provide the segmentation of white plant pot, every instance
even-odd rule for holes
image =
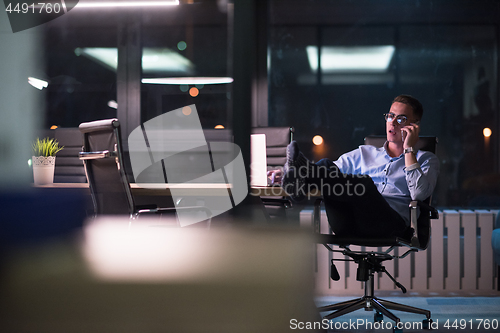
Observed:
[[[55,160],[55,156],[43,157],[45,156],[32,156],[32,160],[34,180],[35,185],[52,184],[54,178]]]

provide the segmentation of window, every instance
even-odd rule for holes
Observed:
[[[295,126],[295,137],[307,155],[316,161],[325,157],[333,159],[363,143],[363,138],[368,135],[385,133],[385,124],[382,114],[388,111],[393,97],[405,93],[417,97],[424,106],[421,135],[430,135],[439,137],[438,154],[442,166],[434,204],[440,206],[496,207],[500,206],[500,184],[498,143],[497,76],[497,26],[487,22],[471,24],[466,22],[459,24],[451,12],[439,22],[429,21],[437,7],[419,7],[412,3],[399,4],[379,2],[363,11],[371,15],[357,11],[362,1],[328,3],[315,1],[308,4],[308,11],[318,14],[300,16],[300,4],[276,0],[272,2],[269,48],[269,126]],[[316,134],[324,138],[324,145],[314,146],[311,140]],[[483,129],[491,129],[491,136],[484,136]],[[452,25],[445,20],[454,20]]]

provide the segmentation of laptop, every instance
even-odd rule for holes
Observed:
[[[267,167],[266,144],[266,134],[251,134],[251,153],[250,176],[250,186],[268,186],[267,173]]]

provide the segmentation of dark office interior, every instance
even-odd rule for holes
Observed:
[[[387,113],[395,96],[406,93],[420,99],[424,109],[420,135],[438,137],[437,152],[441,170],[431,203],[440,213],[439,221],[441,241],[425,252],[425,284],[419,280],[417,252],[408,256],[408,265],[397,259],[388,269],[407,284],[407,295],[378,275],[375,288],[390,299],[421,307],[431,307],[439,321],[439,331],[491,332],[500,319],[498,253],[492,252],[491,231],[500,227],[500,140],[499,93],[500,0],[179,0],[179,6],[103,9],[77,7],[56,19],[13,36],[36,32],[38,67],[29,67],[33,76],[49,83],[42,91],[30,87],[33,100],[39,101],[30,126],[33,133],[49,133],[51,128],[77,128],[81,123],[112,118],[119,118],[125,157],[129,152],[127,138],[135,128],[170,111],[194,104],[203,129],[225,128],[240,148],[248,170],[250,151],[250,132],[252,127],[294,127],[293,137],[305,155],[315,162],[325,157],[333,160],[363,144],[366,136],[386,134],[383,113]],[[217,266],[207,268],[209,278],[190,281],[175,277],[170,284],[147,276],[146,283],[100,281],[96,286],[82,277],[88,273],[78,252],[80,222],[70,222],[73,208],[63,209],[53,228],[35,228],[29,232],[9,227],[17,239],[0,248],[2,271],[14,266],[13,273],[2,274],[12,290],[32,286],[18,293],[20,302],[1,302],[0,309],[15,307],[14,318],[5,325],[9,329],[26,319],[19,332],[64,332],[65,328],[79,327],[78,333],[100,328],[102,332],[277,332],[293,330],[289,313],[303,314],[302,322],[322,322],[312,305],[314,296],[316,306],[352,298],[363,293],[352,266],[341,264],[345,279],[335,283],[324,275],[332,257],[324,249],[301,255],[301,259],[314,257],[314,273],[302,274],[310,263],[295,265],[290,253],[279,270],[293,268],[289,275],[279,272],[267,279],[257,271],[264,252],[291,245],[276,229],[282,228],[306,250],[310,244],[298,236],[304,224],[311,223],[314,199],[293,206],[286,219],[268,229],[248,216],[248,221],[235,224],[260,228],[250,231],[255,238],[262,237],[262,254],[236,246],[235,254],[218,257],[216,249],[207,253],[226,262],[217,274]],[[105,314],[82,311],[95,320],[91,323],[72,313],[78,306],[68,305],[68,311],[51,321],[36,315],[30,325],[30,314],[44,307],[60,282],[63,290],[53,299],[75,296],[87,308],[94,303],[88,297],[101,297],[99,311],[111,306],[109,322]],[[16,215],[31,219],[29,210],[10,196],[11,185],[0,185],[4,203],[27,211]],[[154,321],[171,308],[177,308],[167,317],[178,324],[151,323],[143,325],[133,319]],[[287,303],[287,296],[293,302],[305,302],[291,312],[273,308]],[[218,78],[222,83],[200,83],[174,80],[185,78]],[[218,239],[198,238],[215,249],[230,236],[223,234]],[[373,318],[357,311],[336,322]],[[195,303],[202,294],[200,305],[213,308],[190,323],[200,309]],[[355,330],[333,325],[312,330],[334,332]],[[246,247],[259,248],[259,242],[255,239],[236,238]],[[135,304],[121,315],[120,305],[139,300],[143,308]],[[273,291],[277,295],[270,304],[256,311]],[[272,256],[262,264],[265,269],[280,261]],[[267,235],[279,235],[273,247],[265,242]],[[124,167],[129,179],[134,182],[130,161]],[[363,325],[355,331],[378,332],[376,328]],[[277,281],[292,274],[300,275],[281,285]],[[304,283],[309,285],[295,295],[287,294]],[[64,310],[63,304],[49,305],[44,315],[51,309]],[[82,222],[89,215],[88,201],[81,215]],[[236,258],[248,254],[248,267]],[[45,191],[63,201],[65,194]],[[250,319],[254,309],[255,321],[265,319],[260,326]],[[411,313],[406,321],[422,321]],[[34,241],[37,232],[43,235],[43,242]],[[241,276],[248,269],[252,283]],[[0,114],[11,114],[15,111],[0,108]],[[442,256],[439,268],[432,258]],[[203,252],[203,246],[194,245],[191,249]],[[205,265],[203,257],[191,264]],[[405,327],[404,333],[422,331]],[[323,138],[319,144],[312,141],[316,136]],[[23,280],[9,281],[26,273]],[[333,59],[342,55],[345,63]],[[276,317],[286,322],[276,325]],[[7,28],[1,34],[13,34]],[[168,308],[152,306],[148,301]],[[125,250],[124,242],[116,247]],[[44,203],[34,205],[43,210]],[[273,315],[263,312],[272,308]]]
[[[490,208],[499,206],[498,147],[497,75],[498,71],[498,3],[494,1],[277,1],[256,2],[257,30],[250,41],[246,36],[240,37],[255,46],[252,126],[294,126],[296,139],[314,161],[326,157],[333,159],[363,143],[363,137],[374,134],[384,134],[384,123],[380,120],[395,95],[406,93],[419,97],[425,107],[421,134],[438,136],[442,171],[434,204],[441,207],[459,207]],[[51,82],[46,93],[45,126],[75,127],[82,122],[117,116],[117,110],[109,106],[107,102],[120,100],[120,76],[136,69],[131,61],[113,68],[94,59],[84,51],[88,48],[120,49],[131,41],[122,35],[137,34],[141,41],[138,52],[154,57],[153,52],[176,52],[186,62],[168,69],[142,69],[142,78],[191,76],[231,77],[233,60],[230,51],[234,47],[232,17],[225,5],[226,1],[194,1],[174,9],[144,10],[137,15],[96,11],[89,15],[63,16],[43,26],[45,69],[44,73]],[[190,96],[188,89],[196,85],[161,85],[142,83],[134,92],[134,101],[140,104],[140,118],[127,120],[144,122],[170,110],[195,102],[204,128],[213,128],[218,125],[232,128],[232,84],[200,86],[197,97]],[[329,67],[328,58],[314,68],[311,62],[318,49],[368,47],[389,46],[394,47],[385,67],[381,69],[337,69]],[[323,137],[325,145],[313,147],[311,140],[316,134]],[[488,139],[483,134],[483,128],[493,129]],[[189,45],[180,51],[178,43]]]

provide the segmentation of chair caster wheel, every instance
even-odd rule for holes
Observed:
[[[423,329],[430,330],[431,328],[430,326],[433,321],[433,320],[429,318],[430,319],[427,319],[423,320]]]
[[[374,315],[374,322],[379,323],[383,321],[383,314],[377,311]]]
[[[403,333],[403,329],[401,328],[394,327],[393,329],[393,333]]]

